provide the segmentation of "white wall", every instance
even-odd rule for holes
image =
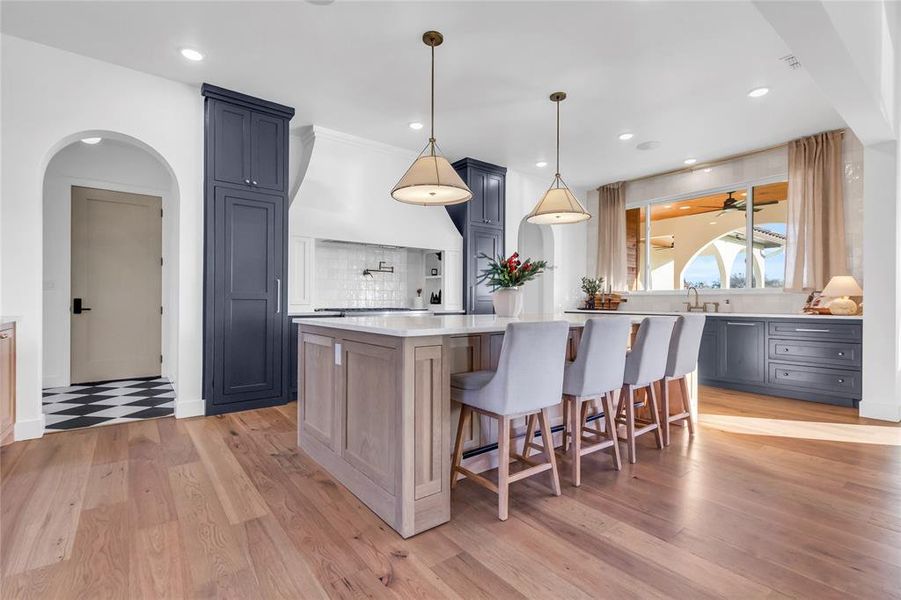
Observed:
[[[178,352],[175,343],[178,322],[174,318],[177,288],[171,267],[177,259],[177,223],[173,218],[177,213],[174,184],[166,167],[148,152],[133,145],[115,140],[105,140],[93,146],[76,141],[62,149],[51,159],[45,174],[43,193],[43,303],[43,388],[70,385],[70,310],[71,226],[71,186],[82,186],[157,196],[161,197],[164,212],[163,227],[163,297],[162,333],[163,375],[172,377]]]
[[[2,35],[2,94],[0,182],[0,305],[5,314],[20,315],[17,350],[17,440],[41,435],[44,427],[41,413],[43,272],[42,256],[42,192],[45,169],[54,154],[73,141],[92,133],[112,138],[130,138],[164,161],[178,187],[178,350],[176,415],[202,414],[201,378],[202,254],[202,210],[203,104],[198,90],[189,86],[8,36]]]

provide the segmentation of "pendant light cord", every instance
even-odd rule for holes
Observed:
[[[431,112],[430,119],[430,137],[431,155],[435,155],[434,117],[435,111],[435,47],[433,43],[431,46],[431,103],[430,108]]]

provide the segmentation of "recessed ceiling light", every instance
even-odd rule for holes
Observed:
[[[624,132],[618,135],[618,139],[622,141],[626,141],[632,139],[634,136],[634,134],[630,132]]]
[[[765,87],[759,87],[753,89],[748,92],[748,97],[754,98],[758,98],[764,96],[769,93],[769,88]]]
[[[717,223],[717,221],[712,221],[708,223],[711,225],[716,225]]]
[[[665,204],[664,206],[663,204],[663,208],[672,208],[672,204]]]
[[[708,167],[703,169],[703,172],[708,173],[712,171],[712,168],[710,167]]]
[[[539,161],[535,163],[535,166],[539,168],[543,168],[547,166],[548,163],[545,161]]]
[[[690,206],[684,205],[679,207],[680,210],[687,210],[691,208]]]
[[[81,141],[82,142],[86,144],[93,145],[98,143],[103,139],[100,137],[88,137],[86,138],[82,138]]]
[[[687,165],[692,165],[696,163],[697,161],[697,159],[693,158],[689,158],[682,161]]]
[[[181,55],[188,60],[196,62],[204,60],[204,55],[197,50],[190,48],[183,48],[179,51]]]
[[[420,130],[424,127],[423,123],[419,122],[411,122],[410,124],[409,122],[409,127],[414,130]]]

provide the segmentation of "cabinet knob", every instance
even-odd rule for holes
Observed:
[[[844,379],[843,378],[839,378],[838,381],[838,383],[844,383]]]
[[[257,185],[257,181],[253,180],[255,181],[252,181],[252,185],[256,186]]]
[[[838,356],[844,356],[844,352],[840,351],[839,353],[838,351]]]
[[[11,337],[10,334],[6,333],[0,333],[0,340],[3,340],[8,339]]]
[[[250,185],[251,183],[250,179],[245,179],[244,182],[245,184]]]

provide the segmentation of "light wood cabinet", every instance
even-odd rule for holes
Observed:
[[[14,435],[16,388],[15,374],[16,370],[16,352],[15,323],[5,323],[0,326],[0,445],[5,445],[13,441]]]

